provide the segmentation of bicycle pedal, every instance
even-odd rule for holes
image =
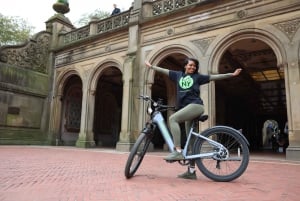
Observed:
[[[179,161],[177,160],[164,160],[168,163],[173,163]]]

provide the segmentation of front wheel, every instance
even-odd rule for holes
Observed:
[[[151,141],[151,134],[149,134],[141,133],[137,140],[132,148],[127,161],[125,169],[125,175],[127,179],[131,178],[135,173],[139,167],[143,159],[146,152]]]
[[[231,181],[239,177],[243,174],[247,167],[249,162],[249,151],[247,142],[242,134],[238,131],[229,127],[221,126],[217,126],[211,128],[207,130],[202,133],[205,137],[209,138],[223,145],[228,151],[228,152],[222,154],[218,153],[219,149],[218,147],[214,146],[207,141],[199,138],[195,141],[193,149],[194,154],[217,153],[212,157],[207,157],[198,159],[195,161],[200,171],[207,177],[215,181],[222,182],[226,182]]]

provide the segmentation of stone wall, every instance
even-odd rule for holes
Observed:
[[[51,92],[51,80],[52,70],[49,66],[50,56],[50,42],[51,34],[46,32],[42,32],[37,34],[31,39],[23,44],[15,46],[4,46],[0,48],[0,144],[43,144],[47,143],[47,129],[48,125],[47,120],[49,104],[48,103]]]

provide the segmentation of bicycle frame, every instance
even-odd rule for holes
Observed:
[[[189,160],[199,158],[210,157],[214,156],[217,152],[204,153],[192,155],[187,155],[188,151],[188,149],[192,135],[205,140],[220,150],[228,152],[228,150],[221,144],[215,141],[205,137],[199,133],[197,133],[193,131],[194,123],[193,121],[193,123],[190,130],[188,135],[187,136],[187,140],[184,147],[182,153],[185,159]],[[169,148],[170,153],[171,152],[173,151],[175,147],[168,128],[165,122],[163,115],[159,111],[155,111],[152,117],[152,121],[157,125],[165,141]]]

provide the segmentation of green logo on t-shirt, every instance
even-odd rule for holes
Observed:
[[[193,80],[191,76],[187,75],[189,76],[183,77],[179,80],[179,85],[182,89],[186,89],[191,88],[193,84]]]

